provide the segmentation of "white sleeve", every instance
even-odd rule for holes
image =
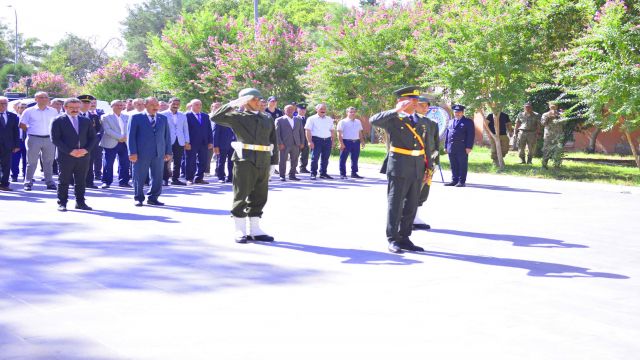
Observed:
[[[304,129],[309,130],[313,130],[313,117],[309,117],[307,120],[306,125],[305,123]]]

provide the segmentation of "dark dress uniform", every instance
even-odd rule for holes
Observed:
[[[445,132],[446,146],[446,150],[450,160],[452,176],[452,181],[446,185],[457,185],[464,186],[466,181],[468,166],[468,155],[466,151],[467,148],[472,149],[475,135],[475,127],[472,120],[463,116],[460,120],[451,119]]]
[[[401,252],[395,246],[405,250],[422,250],[411,243],[409,238],[416,213],[421,189],[426,167],[423,147],[409,128],[410,125],[419,135],[426,132],[425,125],[417,122],[417,118],[412,115],[398,113],[392,110],[382,112],[372,116],[370,120],[371,125],[384,129],[389,137],[390,149],[386,166],[386,172],[388,180],[388,187],[387,192],[388,204],[386,234],[388,242],[390,243],[389,250],[393,252]],[[407,154],[401,152],[411,152]]]
[[[427,155],[429,158],[428,167],[432,172],[436,164],[439,164],[439,155],[437,152],[434,157],[434,152],[439,150],[440,142],[438,125],[435,121],[419,115],[419,123],[424,125],[425,131],[423,135]],[[424,202],[428,199],[430,188],[430,183],[424,183],[420,195],[418,206],[422,206]]]
[[[97,188],[97,187],[94,183],[94,179],[101,179],[102,172],[103,148],[97,145],[90,150],[90,163],[86,178],[86,187]],[[92,113],[89,111],[85,113],[80,113],[81,116],[88,118],[91,122],[96,134],[98,143],[99,143],[103,135],[103,129],[101,121],[101,116],[96,113]],[[97,99],[91,95],[81,95],[77,98],[84,103],[90,102]]]
[[[235,218],[256,217],[261,217],[268,195],[268,183],[270,175],[270,166],[278,164],[278,151],[256,151],[248,149],[242,149],[242,158],[238,155],[237,151],[233,153],[232,159],[234,163],[232,180],[234,197],[231,213]],[[227,104],[223,106],[214,113],[211,120],[218,125],[226,126],[231,128],[239,142],[246,144],[265,146],[272,145],[276,148],[277,142],[274,121],[270,116],[260,112],[256,113],[248,111],[239,112]]]

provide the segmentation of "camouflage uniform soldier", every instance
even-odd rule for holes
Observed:
[[[527,159],[526,163],[530,164],[532,163],[532,159],[536,151],[537,134],[539,130],[540,120],[540,115],[536,112],[533,111],[531,103],[526,103],[524,106],[524,111],[517,115],[515,127],[515,132],[518,133],[518,142],[519,156],[521,160],[521,164],[525,164],[525,145],[528,149]]]
[[[549,106],[550,110],[542,115],[541,123],[544,128],[544,135],[543,154],[542,167],[546,169],[549,160],[552,159],[554,163],[554,167],[558,167],[561,165],[563,145],[564,135],[564,127],[562,121],[560,120],[561,114],[558,110],[558,105],[551,102]]]

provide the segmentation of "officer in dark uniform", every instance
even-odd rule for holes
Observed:
[[[309,170],[307,168],[309,157],[309,147],[308,142],[305,135],[304,137],[304,148],[300,150],[299,171],[301,173],[309,173]],[[294,116],[301,120],[303,128],[306,125],[307,117],[306,113],[307,105],[306,103],[300,103],[296,105],[297,109],[297,115]]]
[[[416,111],[418,115],[420,124],[423,124],[426,130],[423,136],[426,154],[429,157],[428,162],[428,177],[425,182],[423,182],[419,200],[417,213],[413,223],[413,230],[427,230],[431,228],[430,225],[425,223],[420,217],[419,211],[428,198],[431,185],[431,179],[433,175],[435,165],[439,163],[439,151],[440,141],[438,124],[434,121],[426,117],[430,104],[428,99],[421,95],[418,100],[418,105]]]
[[[394,253],[401,253],[405,250],[412,251],[425,251],[421,247],[414,245],[409,238],[411,234],[423,180],[425,176],[426,164],[424,141],[421,135],[427,132],[424,124],[419,121],[418,117],[414,114],[420,92],[416,86],[408,86],[395,91],[398,99],[395,109],[386,111],[373,115],[370,119],[371,125],[384,129],[388,133],[389,143],[389,150],[386,171],[388,182],[388,204],[386,233],[389,244],[387,249]]]
[[[92,100],[93,101],[97,99],[93,96],[87,94],[78,96],[78,99],[81,100],[82,104],[79,115],[90,119],[96,133],[98,143],[100,142],[103,132],[100,115],[91,112],[90,109]],[[97,189],[98,187],[94,184],[95,172],[100,171],[101,165],[97,165],[98,163],[102,164],[102,148],[98,146],[94,146],[90,152],[90,162],[86,180],[86,187]]]
[[[260,101],[262,97],[258,89],[249,88],[239,91],[239,98],[223,106],[214,112],[211,119],[217,125],[230,127],[235,134],[238,141],[231,144],[235,151],[232,158],[234,162],[233,175],[232,181],[234,198],[231,213],[235,222],[236,242],[245,244],[248,240],[261,241],[273,241],[273,238],[260,229],[259,223],[268,195],[268,183],[272,169],[278,164],[278,151],[273,151],[277,146],[277,141],[274,121],[269,115],[260,112]]]
[[[468,167],[468,154],[472,151],[475,134],[475,127],[472,120],[464,116],[465,107],[461,105],[454,105],[452,108],[454,112],[454,118],[450,120],[445,133],[446,144],[445,149],[448,154],[450,162],[452,175],[452,181],[444,185],[446,186],[465,187]]]
[[[213,126],[213,139],[214,153],[217,154],[216,161],[215,175],[217,176],[219,183],[231,183],[233,178],[232,172],[233,170],[233,166],[232,155],[234,151],[230,144],[237,140],[232,129],[226,126],[220,126],[214,122],[212,122]],[[227,169],[225,178],[225,165]]]

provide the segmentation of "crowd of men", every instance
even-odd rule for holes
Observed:
[[[340,150],[339,165],[340,179],[347,179],[346,159],[351,158],[350,178],[359,179],[358,162],[360,151],[365,147],[363,127],[355,108],[347,107],[345,117],[336,123],[327,113],[327,104],[317,103],[314,115],[307,117],[307,105],[292,103],[279,110],[275,96],[264,99],[258,90],[249,88],[241,91],[238,98],[225,105],[214,101],[208,113],[203,112],[202,100],[192,99],[181,112],[181,100],[175,97],[164,103],[153,97],[111,101],[111,112],[104,113],[96,109],[96,98],[89,94],[67,99],[49,99],[46,92],[36,92],[34,107],[18,101],[9,112],[7,98],[0,96],[0,191],[12,191],[9,181],[16,182],[22,173],[24,191],[32,191],[36,169],[40,165],[46,190],[57,190],[59,211],[66,211],[69,186],[74,185],[75,209],[92,210],[86,203],[85,188],[108,189],[114,184],[114,167],[117,158],[117,187],[133,188],[135,205],[165,205],[158,200],[164,186],[185,186],[210,183],[204,178],[211,173],[211,161],[215,157],[214,175],[219,183],[232,183],[234,196],[231,212],[236,226],[236,242],[274,240],[260,229],[259,222],[267,197],[269,178],[276,172],[281,181],[300,181],[298,174],[309,173],[309,179],[334,179],[327,171],[331,151],[337,140]],[[388,152],[381,171],[389,178],[387,234],[390,252],[424,251],[409,239],[412,230],[430,229],[417,212],[428,197],[435,164],[439,164],[440,137],[437,123],[427,118],[430,104],[417,87],[410,86],[396,90],[397,108],[371,116],[370,123],[386,132]],[[509,147],[509,133],[517,134],[521,163],[530,163],[535,151],[537,133],[541,126],[545,126],[545,146],[544,167],[561,144],[562,123],[555,103],[541,118],[527,103],[513,130],[506,114],[500,113],[500,141],[504,157]],[[465,106],[453,105],[453,117],[444,132],[444,150],[450,159],[452,178],[445,186],[465,187],[469,154],[473,149],[475,130],[473,121],[464,116]],[[488,128],[495,134],[494,117],[492,113],[487,117]],[[492,159],[497,162],[496,141],[491,137]]]

